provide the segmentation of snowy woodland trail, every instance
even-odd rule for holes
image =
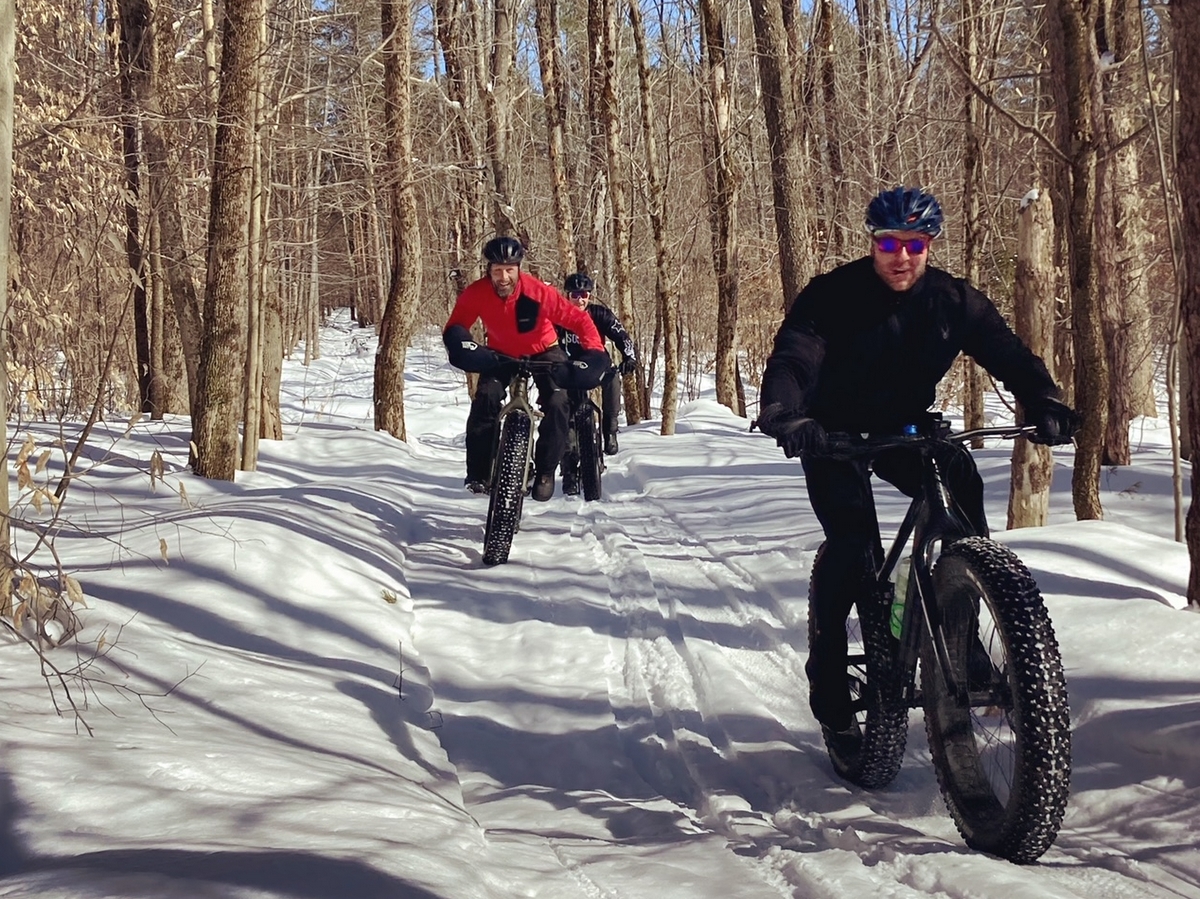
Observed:
[[[920,897],[959,899],[1200,899],[1200,683],[1200,616],[1182,610],[1187,551],[1170,540],[1169,459],[1152,435],[1130,469],[1106,476],[1106,522],[1074,523],[1069,498],[1070,451],[1058,459],[1051,527],[998,534],[1029,564],[1045,594],[1067,665],[1075,752],[1072,800],[1058,841],[1037,865],[1020,867],[967,850],[941,803],[919,713],[912,714],[905,767],[891,788],[869,794],[835,778],[807,703],[807,574],[822,534],[807,505],[799,466],[707,397],[684,405],[675,437],[658,436],[656,421],[623,430],[598,503],[558,494],[547,504],[529,503],[508,564],[489,568],[480,562],[487,500],[462,490],[466,390],[433,339],[412,351],[407,383],[408,445],[369,430],[372,341],[343,322],[327,330],[317,364],[287,366],[288,438],[263,445],[261,466],[232,485],[209,484],[187,475],[184,423],[156,425],[117,444],[126,462],[76,502],[93,532],[60,539],[70,558],[93,559],[85,576],[93,622],[122,623],[127,675],[138,683],[168,683],[181,668],[201,672],[152,704],[171,730],[138,711],[91,715],[98,736],[78,737],[46,710],[45,691],[4,646],[6,719],[20,712],[19,729],[0,736],[5,804],[0,820],[0,896],[79,897],[204,896],[605,899]],[[190,509],[146,492],[139,464],[155,446],[165,453],[172,482],[185,483]],[[1008,458],[1003,446],[979,451],[992,522],[1003,522]],[[125,549],[164,534],[172,544],[170,565]],[[896,524],[904,507],[881,497],[883,527]],[[121,545],[96,548],[95,530],[121,530]]]

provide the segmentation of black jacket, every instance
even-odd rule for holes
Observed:
[[[592,301],[586,308],[602,338],[612,341],[621,354],[623,360],[631,360],[636,362],[637,357],[636,348],[630,335],[613,312],[606,305]],[[581,349],[577,335],[568,330],[559,327],[559,339],[570,356],[574,357]]]
[[[762,379],[761,409],[778,402],[786,411],[814,418],[830,431],[891,431],[907,423],[922,423],[935,399],[936,387],[960,352],[966,352],[1028,407],[1043,398],[1058,398],[1059,392],[1043,362],[1017,337],[988,298],[965,281],[931,266],[912,289],[899,293],[891,290],[876,273],[870,257],[865,257],[813,278],[801,292],[779,329]]]

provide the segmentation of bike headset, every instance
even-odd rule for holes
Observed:
[[[944,218],[939,203],[932,195],[917,188],[896,187],[879,193],[870,203],[867,209],[865,223],[867,230],[872,233],[887,231],[906,231],[922,233],[934,238],[941,234]]]

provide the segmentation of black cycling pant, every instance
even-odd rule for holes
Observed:
[[[872,473],[893,485],[909,498],[917,495],[922,488],[923,464],[919,454],[899,448],[880,454],[869,467],[863,460],[803,459],[809,501],[827,537],[816,582],[811,585],[814,629],[806,671],[810,684],[810,707],[819,721],[839,730],[849,725],[849,696],[847,682],[847,650],[845,622],[855,602],[872,600],[875,573],[884,559],[871,483]],[[961,511],[982,535],[988,533],[983,504],[983,484],[970,453],[963,446],[949,445],[938,455],[944,478]]]
[[[507,393],[508,376],[502,368],[499,374],[489,372],[480,376],[466,423],[466,476],[468,480],[490,481],[497,438],[497,421]],[[538,424],[534,455],[535,471],[539,473],[553,472],[561,460],[566,448],[568,427],[568,396],[565,390],[557,386],[548,372],[536,372],[533,377],[537,393],[537,403],[544,416]],[[566,361],[566,354],[561,347],[555,346],[530,358],[549,361]]]

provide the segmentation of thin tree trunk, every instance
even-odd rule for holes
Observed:
[[[8,268],[9,258],[13,160],[14,89],[15,79],[15,0],[0,0],[0,448],[7,448],[8,386],[8,327],[7,304],[9,281]],[[0,479],[4,480],[0,488],[0,564],[7,565],[12,557],[9,520],[10,502],[7,452],[2,452],[0,460]]]
[[[152,371],[147,292],[148,275],[142,239],[139,207],[142,202],[140,179],[141,160],[139,126],[143,111],[140,100],[149,95],[153,55],[153,25],[151,8],[147,0],[122,0],[119,6],[120,32],[119,54],[122,107],[122,142],[125,182],[124,202],[126,259],[133,279],[132,292],[137,377],[140,410],[161,416],[161,410],[156,410],[151,400]]]
[[[579,269],[579,261],[575,257],[573,236],[574,228],[564,146],[567,109],[566,103],[567,91],[564,76],[564,63],[561,52],[558,4],[557,0],[536,0],[536,15],[535,19],[544,103],[547,125],[547,148],[551,174],[552,208],[557,244],[560,276]]]
[[[251,199],[248,223],[247,319],[247,349],[245,361],[243,412],[243,433],[240,468],[248,471],[256,469],[262,414],[263,354],[262,331],[262,268],[265,255],[266,230],[263,219],[265,207],[264,196],[267,189],[264,173],[263,132],[256,127],[251,133],[252,147]],[[260,68],[257,88],[252,99],[252,115],[255,124],[262,120],[264,103],[262,87],[262,72]],[[260,21],[262,46],[266,44],[266,15]]]
[[[732,148],[732,103],[727,62],[727,45],[721,7],[715,0],[701,0],[700,10],[704,65],[708,91],[705,99],[710,131],[708,144],[711,154],[709,162],[712,167],[710,209],[713,255],[718,291],[715,373],[717,401],[740,415],[745,415],[744,405],[739,402],[737,367],[737,331],[739,290],[737,205],[739,192]]]
[[[243,363],[245,355],[248,275],[247,230],[251,206],[254,114],[260,56],[263,48],[260,23],[265,15],[265,0],[225,0],[218,129],[210,208],[208,272],[200,372],[200,395],[193,433],[194,452],[193,469],[198,476],[233,481],[238,461],[238,423],[243,403]]]
[[[963,217],[964,276],[974,285],[981,284],[979,260],[983,235],[981,226],[980,198],[983,188],[983,165],[981,139],[982,100],[970,89],[964,90]],[[984,375],[973,359],[964,356],[962,396],[965,429],[984,427]],[[969,78],[976,81],[979,62],[978,0],[963,0],[960,42],[963,55],[963,66]],[[972,443],[975,448],[982,447],[982,440]]]
[[[494,0],[491,66],[491,88],[486,97],[488,140],[488,153],[492,174],[492,196],[493,226],[496,232],[521,237],[528,247],[529,240],[519,232],[519,223],[510,189],[511,73],[515,49],[515,0]]]
[[[1193,376],[1188,385],[1186,401],[1190,426],[1189,433],[1192,448],[1200,445],[1200,382],[1194,376],[1200,369],[1200,246],[1195,238],[1200,232],[1200,82],[1193,75],[1200,70],[1200,3],[1172,4],[1173,43],[1177,57],[1177,71],[1188,75],[1178,80],[1178,145],[1176,163],[1182,209],[1182,232],[1192,237],[1184,241],[1185,280],[1181,301],[1181,314],[1184,336],[1183,344],[1187,368]],[[1186,523],[1186,540],[1189,552],[1190,570],[1187,596],[1190,607],[1200,607],[1200,470],[1194,457],[1191,462],[1191,501]]]
[[[660,433],[667,436],[675,433],[678,402],[679,352],[678,339],[678,301],[670,285],[669,252],[665,224],[665,194],[657,145],[649,55],[638,0],[630,0],[629,9],[638,62],[639,92],[646,161],[646,175],[649,198],[648,213],[655,244],[656,302],[663,338],[663,384]]]

